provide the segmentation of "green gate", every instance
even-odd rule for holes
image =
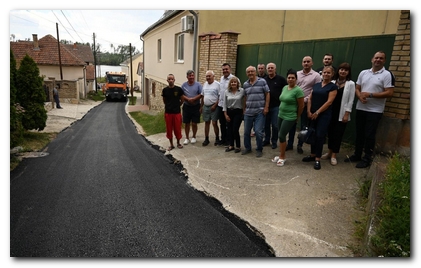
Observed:
[[[355,83],[359,73],[365,69],[371,68],[371,59],[375,52],[380,51],[384,51],[387,57],[385,67],[388,69],[395,40],[395,35],[384,35],[380,36],[360,37],[336,39],[328,39],[305,41],[296,42],[276,43],[245,45],[239,45],[237,55],[236,74],[243,83],[247,78],[245,70],[250,65],[257,67],[258,62],[266,64],[272,62],[276,64],[278,74],[284,77],[288,69],[292,68],[298,71],[302,69],[301,63],[304,56],[311,56],[313,59],[313,68],[314,70],[322,66],[322,61],[324,54],[328,53],[333,54],[334,58],[333,66],[338,67],[342,62],[347,62],[351,65],[352,79]],[[343,142],[354,144],[355,136],[355,107],[357,99],[354,100],[354,109],[351,116],[351,120],[348,124],[347,129],[343,138]]]

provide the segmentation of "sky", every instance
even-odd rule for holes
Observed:
[[[71,9],[39,10],[17,9],[10,11],[10,41],[19,40],[33,40],[33,34],[37,34],[39,39],[49,34],[57,38],[57,24],[60,40],[67,40],[72,42],[87,43],[93,44],[95,35],[95,44],[100,47],[102,52],[113,52],[113,49],[121,45],[136,47],[137,50],[142,51],[142,42],[139,35],[162,17],[164,10],[101,10]]]

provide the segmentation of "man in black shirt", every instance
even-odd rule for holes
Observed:
[[[273,63],[269,63],[266,65],[268,74],[265,79],[270,90],[270,96],[269,111],[266,115],[265,120],[265,136],[263,146],[269,145],[271,143],[273,149],[277,148],[278,136],[278,119],[279,107],[280,103],[279,96],[281,95],[283,87],[288,84],[287,83],[286,79],[276,73],[276,65]]]
[[[317,69],[316,72],[319,73],[320,76],[322,76],[322,72],[324,67],[328,66],[332,66],[334,70],[334,71],[336,75],[336,68],[332,65],[333,63],[333,55],[329,53],[326,53],[322,61],[323,62],[323,66]]]
[[[164,88],[161,95],[163,97],[163,101],[165,105],[165,112],[166,132],[166,136],[170,142],[170,147],[166,148],[169,151],[175,148],[173,144],[173,131],[177,141],[177,146],[180,150],[184,146],[179,143],[182,137],[181,131],[182,121],[181,110],[180,106],[181,106],[184,100],[184,93],[182,89],[174,84],[175,78],[173,74],[169,74],[167,77],[168,87]]]

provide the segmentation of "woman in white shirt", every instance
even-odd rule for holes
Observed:
[[[351,80],[351,65],[345,62],[338,66],[338,72],[335,76],[336,80],[331,81],[338,86],[337,94],[335,99],[332,104],[332,117],[328,131],[328,146],[329,152],[322,155],[321,159],[330,159],[331,165],[337,165],[337,161],[336,156],[339,152],[342,141],[343,135],[345,131],[347,123],[351,120],[351,115],[353,103],[355,95],[355,82]]]

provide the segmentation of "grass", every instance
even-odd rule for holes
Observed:
[[[395,154],[389,158],[389,161],[386,169],[385,178],[379,186],[379,192],[376,194],[379,199],[379,205],[374,215],[375,222],[373,227],[375,233],[370,237],[369,250],[364,249],[365,245],[362,245],[358,248],[354,248],[355,254],[367,254],[367,252],[373,252],[374,256],[389,257],[410,257],[410,162],[409,158]],[[369,215],[365,214],[356,224],[354,234],[359,241],[362,242],[366,234]],[[366,207],[369,192],[371,184],[371,179],[360,184],[360,193],[362,198],[360,207]]]
[[[375,233],[371,238],[371,247],[377,256],[392,257],[410,257],[410,179],[410,159],[396,154],[390,158],[387,168],[384,181],[380,186],[382,198],[376,216],[376,222]]]
[[[129,103],[127,104],[131,105],[135,105],[136,103],[137,97],[135,96],[132,97],[132,96],[127,97],[129,98]]]
[[[145,135],[147,136],[156,134],[166,132],[166,127],[165,123],[164,114],[163,112],[159,112],[157,115],[153,115],[143,112],[130,112],[130,114],[136,121],[139,125],[141,125],[146,134]]]
[[[57,133],[46,133],[34,132],[26,131],[23,135],[23,141],[21,145],[22,149],[21,153],[22,152],[35,152],[40,151],[52,141],[57,135]],[[19,158],[14,155],[10,154],[10,171],[17,167],[20,161]]]
[[[88,92],[87,96],[89,100],[90,99],[96,101],[103,101],[105,98],[105,96],[99,88],[97,92],[96,92],[92,90],[93,91]]]

